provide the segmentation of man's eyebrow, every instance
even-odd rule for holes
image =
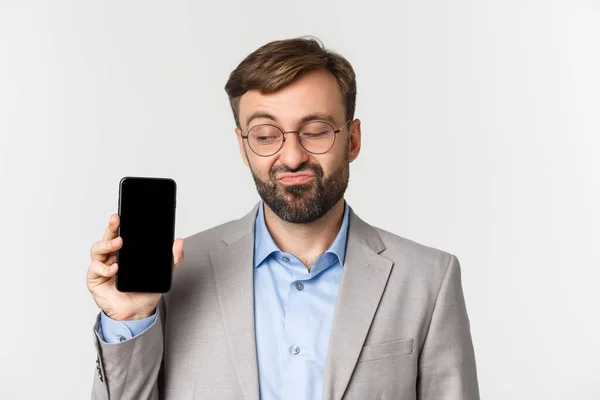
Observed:
[[[246,118],[246,125],[247,127],[250,123],[252,121],[255,119],[259,119],[263,118],[265,119],[269,119],[275,122],[277,121],[277,118],[271,114],[270,114],[266,112],[262,112],[258,111],[260,112],[255,112],[250,115]]]
[[[326,121],[333,125],[337,123],[335,118],[333,116],[326,114],[322,114],[317,113],[313,114],[310,114],[302,118],[300,122],[305,123],[317,120],[324,121]]]
[[[301,124],[318,120],[321,121],[326,121],[333,125],[337,123],[336,119],[332,116],[328,114],[315,113],[304,116],[300,121]],[[248,126],[253,120],[258,119],[268,119],[277,122],[278,120],[276,117],[269,113],[260,111],[258,111],[249,115],[246,119],[246,126]]]

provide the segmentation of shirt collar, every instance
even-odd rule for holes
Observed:
[[[264,203],[261,199],[259,206],[255,222],[254,239],[254,268],[260,266],[265,259],[275,252],[282,252],[273,240],[267,228],[264,216]],[[345,209],[342,224],[338,233],[334,241],[325,253],[330,253],[335,254],[343,267],[345,256],[348,232],[349,218],[349,205],[344,201]]]

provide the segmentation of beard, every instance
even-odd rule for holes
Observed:
[[[303,163],[295,169],[291,169],[283,165],[275,167],[270,171],[268,180],[264,181],[259,178],[251,168],[252,175],[258,192],[261,198],[278,217],[287,222],[301,224],[313,222],[323,216],[337,204],[343,197],[348,185],[349,177],[348,149],[346,149],[344,159],[332,172],[329,176],[325,177],[322,167],[317,164]],[[304,184],[292,185],[282,185],[277,182],[276,176],[280,173],[296,173],[302,171],[313,171],[314,179]]]

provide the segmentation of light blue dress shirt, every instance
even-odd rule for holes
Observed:
[[[349,208],[346,203],[342,224],[337,236],[330,248],[315,260],[309,271],[294,255],[281,251],[274,242],[266,226],[262,201],[255,222],[254,253],[254,284],[255,324],[259,381],[261,399],[312,400],[322,398],[326,358],[330,334],[346,251],[349,217]],[[126,340],[144,331],[155,321],[156,314],[143,320],[133,321],[114,321],[101,312],[101,317],[99,333],[107,343],[114,343]]]
[[[309,271],[294,255],[281,251],[274,242],[265,225],[262,202],[255,223],[254,263],[255,324],[260,392],[262,399],[310,400],[322,398],[326,356],[345,255],[347,237],[349,206],[345,206],[344,218],[338,235],[328,250],[317,258]]]

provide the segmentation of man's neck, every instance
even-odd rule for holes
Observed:
[[[318,219],[310,223],[304,224],[296,224],[287,222],[279,218],[264,202],[264,213],[266,226],[276,245],[284,252],[289,253],[297,257],[309,270],[314,261],[329,248],[334,241],[341,227],[343,219],[345,208],[344,200],[342,198],[335,206],[324,215]]]

